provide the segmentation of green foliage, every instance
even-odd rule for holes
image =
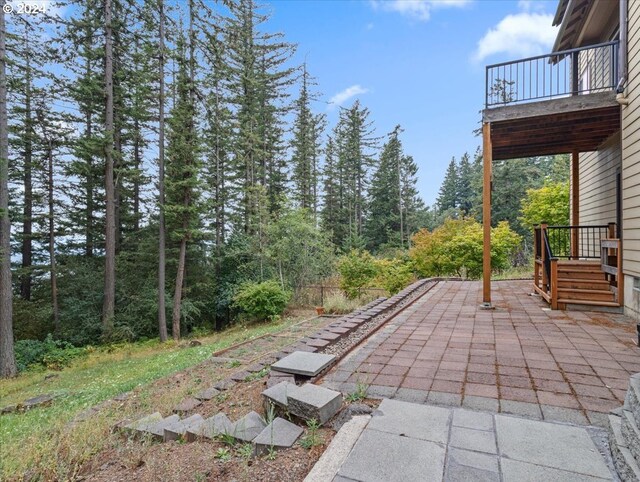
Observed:
[[[367,251],[353,250],[338,259],[338,270],[340,274],[340,287],[345,293],[349,299],[354,299],[360,295],[363,288],[370,286],[378,273],[377,263],[374,257]]]
[[[303,448],[310,449],[316,446],[323,444],[324,440],[318,432],[320,426],[317,420],[312,419],[307,421],[307,430],[304,436],[300,440],[300,444]]]
[[[359,297],[352,299],[347,298],[343,292],[333,293],[325,297],[323,305],[326,313],[331,314],[344,314],[349,313],[355,310],[359,307],[366,304],[375,299],[375,295],[364,293]]]
[[[355,391],[350,393],[345,396],[345,400],[350,403],[357,402],[364,400],[366,396],[369,385],[363,382],[359,381],[356,383],[356,387]]]
[[[67,342],[60,340],[55,340],[50,333],[44,341],[34,340],[20,340],[15,343],[15,349],[16,361],[19,371],[23,371],[30,367],[37,366],[43,366],[49,369],[56,370],[60,370],[69,365],[75,359],[86,356],[87,350],[83,348],[77,348]]]
[[[521,204],[521,215],[520,220],[524,226],[531,228],[536,225],[543,223],[550,225],[565,225],[569,223],[569,187],[568,183],[561,182],[553,183],[549,182],[540,188],[536,189],[528,189],[526,195]]]
[[[222,462],[226,462],[230,460],[232,456],[231,451],[228,447],[221,447],[219,448],[218,448],[214,456],[217,459],[221,460]]]
[[[397,258],[392,259],[382,259],[377,261],[377,268],[378,272],[376,278],[376,285],[385,289],[390,295],[394,295],[410,284],[415,281],[415,277],[412,264],[408,260]]]
[[[291,295],[288,291],[284,290],[278,282],[274,280],[270,280],[259,283],[248,283],[241,286],[234,298],[235,306],[252,319],[274,321],[282,314],[289,300]]]
[[[417,271],[421,276],[444,276],[453,275],[475,279],[480,277],[482,273],[483,237],[482,226],[474,220],[469,218],[457,220],[447,220],[443,225],[432,232],[423,229],[412,238],[413,246],[410,252],[410,256],[414,263]],[[511,230],[507,222],[501,222],[496,228],[492,228],[492,244],[491,249],[492,269],[501,270],[510,266],[511,257],[520,244],[521,237]]]

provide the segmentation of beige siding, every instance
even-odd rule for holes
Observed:
[[[629,44],[628,63],[629,73],[626,93],[630,104],[622,109],[622,139],[623,233],[624,256],[623,260],[625,273],[632,276],[640,277],[640,1],[629,1],[629,21],[628,38]]]
[[[618,132],[605,142],[598,151],[580,154],[579,171],[580,202],[579,225],[602,225],[612,222],[616,222],[616,174],[620,167],[621,158],[620,135]]]

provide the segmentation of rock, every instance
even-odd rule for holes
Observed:
[[[249,372],[254,373],[259,372],[265,368],[265,365],[261,363],[256,363],[246,368],[248,369],[245,369]]]
[[[54,398],[54,395],[50,394],[44,394],[29,399],[19,404],[18,408],[22,410],[26,411],[39,406],[45,406],[50,405]]]
[[[57,374],[50,373],[50,374],[45,375],[44,379],[47,380],[54,379],[52,378],[57,378],[60,376]]]
[[[283,381],[263,391],[262,394],[266,401],[275,405],[281,408],[286,409],[288,405],[288,401],[287,398],[288,394],[292,394],[298,387],[293,383],[287,381]]]
[[[202,402],[194,398],[186,398],[176,406],[173,410],[174,413],[182,413],[190,411],[196,408],[202,404]]]
[[[331,423],[331,428],[336,431],[339,431],[341,427],[355,416],[360,415],[366,415],[372,413],[372,408],[365,404],[357,403],[350,404],[336,416],[335,420]]]
[[[221,391],[227,390],[233,387],[237,383],[234,381],[229,379],[225,379],[220,381],[213,385],[213,389],[214,388]]]
[[[185,435],[186,441],[194,441],[201,437],[211,439],[220,434],[227,433],[231,433],[233,429],[233,424],[224,413],[217,413],[215,416],[205,420],[197,426],[188,428]]]
[[[232,358],[215,356],[211,356],[213,357],[209,358],[209,362],[215,364],[226,364],[228,363],[233,364],[240,363],[240,360],[239,360]]]
[[[192,340],[189,342],[189,346],[192,347],[201,346],[202,344],[203,343],[198,340]]]
[[[220,392],[219,390],[213,387],[210,387],[210,388],[202,390],[194,395],[194,398],[201,401],[210,400],[217,396]]]
[[[234,381],[238,382],[242,382],[252,375],[251,373],[245,370],[239,372],[237,372],[233,374],[230,378]]]
[[[333,390],[308,383],[298,388],[295,392],[287,396],[288,400],[288,408],[291,413],[305,420],[310,420],[314,419],[321,425],[325,423],[333,417],[340,409],[342,402],[342,394]]]
[[[1,409],[0,410],[0,414],[5,414],[12,413],[17,411],[18,407],[17,405],[9,405],[11,406],[6,406]]]
[[[197,427],[205,421],[203,417],[197,413],[187,418],[174,422],[165,426],[164,429],[164,441],[178,440],[186,434],[187,430],[192,429],[197,429]]]
[[[145,432],[151,427],[164,419],[160,413],[161,412],[155,412],[131,423],[124,425],[123,429],[135,432]]]
[[[234,423],[231,433],[234,438],[246,442],[250,442],[262,432],[266,425],[261,417],[255,411],[252,411]]]
[[[271,372],[270,376],[267,380],[267,388],[270,388],[278,384],[286,381],[292,384],[295,384],[295,377],[292,375],[288,375],[283,373],[278,375],[274,375],[274,373],[281,373],[279,372]]]
[[[148,433],[158,440],[164,440],[164,428],[180,420],[179,416],[174,414],[148,426],[144,432]]]
[[[128,400],[130,396],[131,392],[125,392],[116,396],[113,400],[116,401],[120,401],[120,402]]]
[[[278,417],[271,422],[253,441],[254,445],[254,454],[259,455],[266,453],[270,450],[288,448],[293,445],[303,432],[302,428],[282,418]]]
[[[272,370],[276,370],[282,372],[310,377],[314,377],[336,360],[335,355],[330,355],[304,352],[300,351],[296,351],[278,361],[272,365]]]

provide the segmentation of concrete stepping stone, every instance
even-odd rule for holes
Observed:
[[[197,427],[204,422],[204,418],[200,414],[195,414],[187,418],[179,420],[164,427],[164,441],[178,440],[184,436],[188,429]]]
[[[195,399],[202,401],[207,401],[212,399],[217,396],[220,392],[219,390],[213,387],[210,387],[210,388],[202,390],[196,394],[194,396]]]
[[[194,441],[200,438],[214,439],[217,435],[228,433],[232,433],[233,429],[233,424],[229,418],[223,413],[219,413],[205,420],[200,424],[188,428],[185,435],[186,440],[190,442]]]
[[[53,394],[44,394],[26,400],[19,404],[18,407],[19,410],[26,411],[39,406],[45,406],[50,405],[54,398],[55,398]]]
[[[234,373],[231,377],[231,380],[238,382],[242,382],[252,375],[252,373],[248,371],[245,370]]]
[[[319,348],[323,348],[330,344],[330,341],[321,339],[315,339],[308,342],[307,343],[308,346]]]
[[[302,428],[282,418],[277,417],[253,440],[254,446],[254,451],[255,455],[261,455],[275,449],[291,448],[303,432]]]
[[[179,415],[174,414],[146,427],[144,432],[152,435],[154,439],[159,440],[164,440],[164,428],[174,423],[180,419]]]
[[[182,413],[190,411],[196,408],[202,404],[202,402],[194,398],[189,397],[185,399],[176,406],[174,407],[173,412],[176,413]]]
[[[291,375],[280,372],[272,371],[267,381],[267,388],[270,388],[284,381],[288,382],[295,385],[295,376]]]
[[[272,365],[272,370],[298,375],[313,377],[329,366],[336,359],[335,355],[312,353],[296,351],[278,361]]]
[[[235,381],[229,379],[225,379],[220,381],[213,385],[214,388],[221,391],[227,390],[231,388],[236,385]]]
[[[293,414],[305,420],[310,420],[314,419],[321,425],[325,423],[329,420],[340,410],[342,403],[342,393],[309,383],[299,387],[291,394],[287,395],[288,403],[288,410]]]
[[[252,411],[234,423],[231,433],[234,438],[246,442],[251,442],[263,431],[266,426],[261,416],[254,411]]]
[[[295,392],[298,387],[293,383],[287,381],[283,381],[263,391],[262,394],[266,401],[272,403],[277,406],[281,408],[286,409],[288,404],[287,396]]]
[[[134,432],[145,432],[151,427],[164,419],[160,413],[161,412],[155,412],[138,420],[128,424],[123,427],[126,431],[127,430]]]

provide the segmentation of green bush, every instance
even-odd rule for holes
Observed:
[[[338,260],[338,270],[341,276],[340,283],[340,287],[349,299],[354,299],[361,295],[362,289],[371,286],[378,273],[378,267],[375,259],[368,251],[352,250]]]
[[[23,371],[30,367],[41,366],[55,370],[60,370],[69,365],[72,360],[86,355],[87,351],[86,349],[75,347],[69,343],[61,340],[55,340],[50,333],[44,341],[36,340],[20,340],[15,343],[15,351],[16,361],[19,371]]]
[[[234,298],[234,306],[250,318],[257,320],[265,320],[274,321],[282,314],[286,307],[291,295],[288,291],[284,290],[276,280],[270,280],[259,283],[246,283],[240,287]]]
[[[383,259],[377,261],[378,270],[378,274],[376,278],[376,284],[382,287],[391,295],[396,294],[414,281],[415,281],[412,265],[402,259],[396,258],[392,259]]]

